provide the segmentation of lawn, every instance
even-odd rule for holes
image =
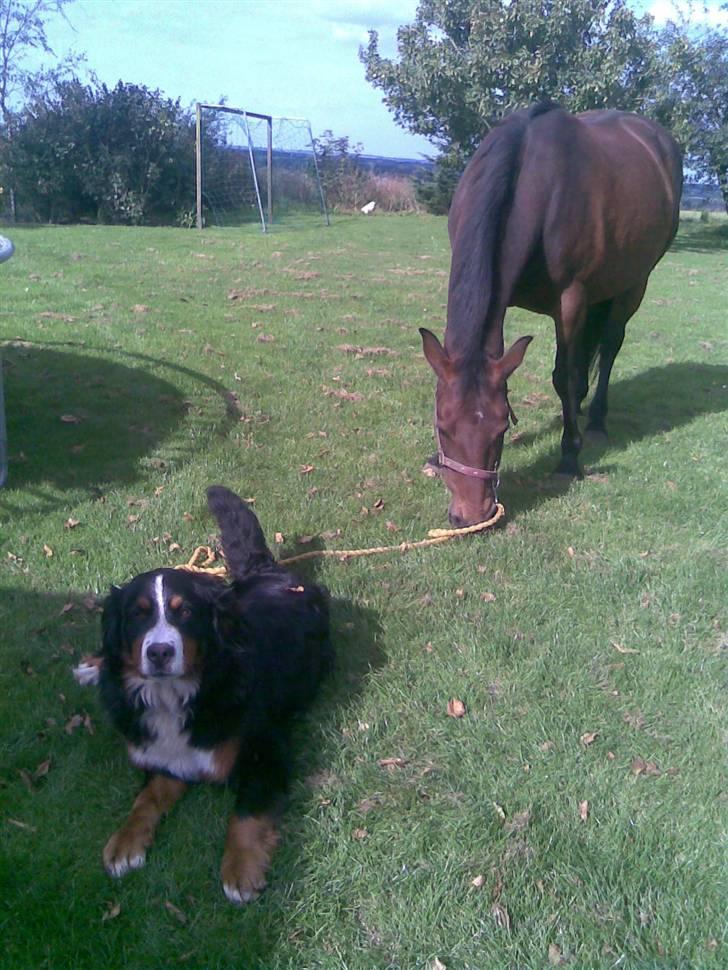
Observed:
[[[115,883],[101,869],[101,847],[126,814],[140,782],[91,691],[72,681],[71,666],[98,643],[99,603],[108,587],[146,569],[179,563],[215,534],[203,491],[218,481],[251,499],[277,553],[380,545],[422,538],[432,526],[446,526],[447,494],[420,470],[432,449],[433,376],[421,355],[417,326],[443,331],[448,262],[446,221],[431,216],[340,217],[329,227],[197,231],[90,227],[13,229],[16,255],[0,268],[0,318],[10,461],[8,486],[0,493],[0,966],[5,970],[143,970],[183,966],[205,970],[489,970],[493,968],[693,968],[726,966],[725,703],[720,667],[726,656],[728,369],[728,235],[725,221],[685,219],[679,238],[657,269],[614,369],[608,448],[585,448],[586,478],[570,485],[553,477],[560,441],[559,403],[550,383],[554,346],[551,321],[511,310],[506,336],[536,335],[509,394],[520,423],[504,447],[501,498],[508,514],[504,528],[430,549],[349,561],[315,560],[305,570],[331,588],[338,669],[297,731],[296,779],[266,894],[245,910],[226,903],[218,879],[230,794],[207,786],[192,790],[164,823],[144,868]],[[464,717],[447,715],[452,698],[464,704]]]

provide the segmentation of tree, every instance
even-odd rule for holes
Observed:
[[[369,31],[369,44],[359,52],[369,82],[384,92],[384,102],[393,112],[397,122],[414,133],[428,136],[440,150],[447,176],[437,175],[446,188],[493,123],[510,111],[549,98],[572,110],[609,107],[641,110],[654,90],[657,62],[651,18],[638,16],[621,0],[420,0],[414,22],[398,29],[398,61],[381,57],[377,32]]]
[[[726,30],[712,29],[694,30],[685,22],[668,24],[661,35],[662,75],[657,115],[675,134],[686,150],[686,166],[702,180],[718,182],[728,213],[728,34]]]
[[[87,86],[76,80],[57,82],[52,89],[31,100],[14,121],[14,137],[6,147],[5,166],[14,185],[25,217],[49,221],[77,221],[85,219],[128,224],[172,221],[181,210],[194,208],[194,122],[189,112],[182,109],[180,104],[142,86],[119,82],[112,90],[95,82]]]

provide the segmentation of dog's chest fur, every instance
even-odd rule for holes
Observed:
[[[169,680],[156,683],[143,682],[139,689],[138,701],[144,707],[140,717],[143,726],[148,735],[148,740],[139,745],[129,745],[129,757],[133,764],[144,770],[160,770],[186,781],[198,781],[214,779],[218,773],[213,750],[199,748],[191,745],[189,731],[185,729],[188,712],[187,704],[197,691],[197,683],[174,678]]]

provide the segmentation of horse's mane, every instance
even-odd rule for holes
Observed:
[[[453,201],[453,207],[459,206],[456,231],[452,241],[452,259],[449,284],[446,341],[447,352],[461,362],[460,374],[467,385],[482,371],[482,357],[488,338],[492,311],[498,302],[510,296],[499,292],[500,283],[497,253],[503,235],[521,164],[521,149],[527,129],[533,119],[560,106],[548,101],[507,116],[480,145],[464,173]],[[502,333],[492,345],[502,353]]]

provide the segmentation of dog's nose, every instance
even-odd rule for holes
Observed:
[[[147,648],[147,658],[152,667],[160,671],[164,669],[175,655],[175,649],[173,645],[168,643],[152,643]]]

